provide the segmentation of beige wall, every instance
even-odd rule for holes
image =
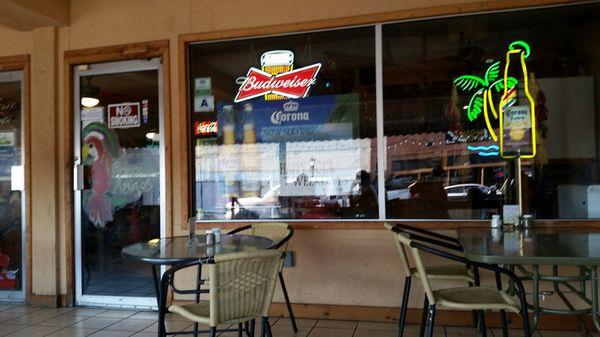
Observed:
[[[34,67],[32,73],[34,112],[34,118],[43,118],[33,124],[42,127],[32,129],[33,167],[48,160],[60,163],[56,168],[49,164],[38,170],[43,175],[34,179],[33,191],[34,233],[33,267],[41,269],[34,274],[33,289],[35,294],[56,295],[55,282],[40,277],[59,275],[59,293],[66,293],[67,275],[65,222],[73,215],[59,211],[60,218],[52,220],[57,208],[65,209],[60,203],[65,193],[70,193],[69,187],[65,187],[65,173],[69,173],[71,168],[62,166],[73,155],[60,150],[69,139],[64,130],[67,123],[72,123],[67,117],[63,55],[63,51],[155,40],[168,39],[170,44],[171,93],[172,159],[184,156],[178,143],[180,118],[185,118],[185,111],[179,111],[178,35],[182,34],[331,19],[408,9],[469,3],[476,1],[440,0],[396,0],[362,1],[311,0],[299,1],[285,0],[225,1],[191,0],[71,0],[70,25],[56,29],[57,35],[46,29],[29,32],[19,32],[0,26],[0,55],[31,54]],[[379,306],[399,306],[403,276],[400,272],[394,244],[386,231],[368,230],[298,230],[290,246],[297,254],[297,266],[286,271],[291,298],[293,302]],[[175,159],[172,166],[173,218],[175,234],[183,234],[180,230],[182,203],[180,191],[184,189],[181,179],[179,162]],[[58,101],[57,110],[49,109],[46,115],[34,106],[52,102],[52,94]],[[56,245],[52,235],[59,225],[58,262],[54,254],[49,252]],[[36,228],[43,235],[48,235],[48,242],[36,239]],[[417,308],[419,299],[415,297],[412,303]],[[57,88],[44,88],[55,83]]]

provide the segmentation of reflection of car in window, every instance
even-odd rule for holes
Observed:
[[[234,203],[229,202],[225,204],[226,212],[225,218],[230,219],[242,219],[275,218],[280,218],[279,210],[281,206],[279,202],[280,185],[275,185],[268,190],[262,197],[243,197],[235,199]]]
[[[469,202],[473,208],[497,208],[499,204],[503,201],[504,196],[501,190],[496,189],[496,186],[489,186],[473,183],[468,183],[464,184],[460,184],[448,186],[443,189],[447,192],[448,202]]]

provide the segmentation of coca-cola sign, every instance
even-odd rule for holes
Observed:
[[[256,68],[251,67],[242,83],[236,96],[233,102],[237,103],[268,94],[275,94],[290,98],[302,98],[307,97],[311,86],[316,83],[316,77],[321,67],[320,62],[312,65],[286,72],[273,75]]]
[[[217,121],[195,121],[194,126],[194,135],[197,136],[209,136],[216,137],[218,130],[218,126]]]

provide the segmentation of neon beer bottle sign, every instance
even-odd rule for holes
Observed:
[[[530,47],[525,41],[515,41],[509,45],[509,49],[506,55],[506,60],[504,72],[504,92],[499,104],[500,120],[500,153],[503,158],[514,158],[518,155],[522,158],[533,158],[536,153],[536,135],[535,112],[535,102],[529,91],[528,73],[525,60],[530,56]],[[513,86],[508,85],[509,72],[513,74],[518,74],[520,78],[517,83]],[[519,100],[518,96],[519,90],[521,86],[525,97]],[[517,58],[517,64],[510,62]],[[523,147],[527,151],[521,151]],[[527,144],[524,146],[518,144]],[[505,144],[508,140],[509,144]]]
[[[536,153],[535,132],[535,103],[529,92],[528,74],[525,60],[530,54],[529,45],[523,41],[516,41],[509,44],[503,76],[500,78],[500,61],[494,62],[488,67],[483,76],[471,75],[463,75],[454,79],[453,84],[459,89],[466,92],[474,92],[471,97],[466,108],[469,121],[474,121],[482,115],[489,133],[493,140],[500,143],[500,152],[503,158],[513,158],[516,154],[515,149],[504,150],[504,117],[515,117],[515,121],[521,120],[512,126],[516,127],[510,131],[512,134],[511,139],[525,144],[523,140],[531,136],[530,146],[531,150],[521,153],[521,158],[532,158]],[[500,135],[497,135],[496,131],[492,125],[492,117],[500,121]],[[521,86],[526,98],[518,102],[519,85]],[[501,92],[500,102],[497,110],[494,101],[494,95],[499,95]],[[515,71],[515,63],[511,64],[511,56],[520,58]]]
[[[316,77],[321,67],[321,62],[294,70],[293,69],[294,54],[290,51],[284,50],[277,50],[264,53],[261,57],[261,69],[251,67],[245,77],[240,77],[236,82],[240,83],[239,90],[233,102],[238,103],[261,96],[263,95],[267,101],[291,98],[302,98],[307,97],[311,87],[316,83]]]

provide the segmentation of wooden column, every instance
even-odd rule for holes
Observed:
[[[32,189],[31,193],[32,235],[32,295],[30,301],[32,305],[57,306],[58,302],[59,269],[58,228],[58,206],[57,165],[58,161],[57,126],[57,88],[58,60],[57,27],[48,27],[33,30],[33,48],[31,58],[31,168]]]

